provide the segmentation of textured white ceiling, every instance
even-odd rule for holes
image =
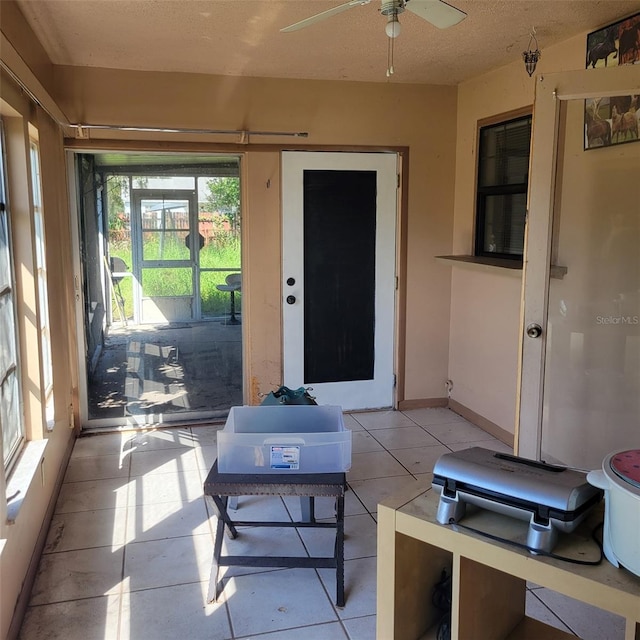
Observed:
[[[139,70],[154,70],[242,76],[387,82],[387,38],[384,30],[386,19],[380,13],[380,0],[353,8],[300,31],[280,34],[281,28],[339,4],[341,0],[17,0],[21,10],[55,64]],[[401,15],[402,33],[395,41],[394,82],[441,84],[454,84],[519,59],[527,47],[533,26],[544,57],[544,48],[582,32],[589,31],[640,11],[640,0],[450,0],[452,4],[469,15],[462,23],[441,31],[408,11]]]

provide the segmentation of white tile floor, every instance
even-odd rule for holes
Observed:
[[[434,463],[442,453],[474,445],[506,451],[507,447],[447,409],[419,409],[410,411],[357,413],[345,416],[346,426],[353,430],[353,459],[345,510],[345,557],[346,607],[335,608],[335,570],[227,568],[223,593],[218,604],[207,604],[206,599],[213,543],[212,528],[201,488],[215,457],[217,426],[159,430],[140,434],[108,434],[80,438],[76,443],[57,506],[20,636],[21,640],[140,640],[151,639],[225,640],[253,638],[287,640],[371,640],[375,638],[376,544],[377,502],[411,484],[428,485]],[[531,584],[527,597],[528,614],[588,640],[616,640],[624,637],[622,620]],[[294,555],[332,555],[331,530],[246,528],[237,540],[226,540],[228,553]],[[299,519],[298,499],[241,497],[242,519]],[[331,517],[334,505],[317,499],[317,517]]]

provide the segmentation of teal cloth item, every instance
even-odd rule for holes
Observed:
[[[275,391],[271,392],[265,397],[261,403],[262,406],[277,405],[318,405],[314,397],[309,394],[309,389],[303,387],[293,390],[285,386],[281,386]]]

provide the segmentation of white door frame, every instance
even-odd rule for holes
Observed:
[[[530,171],[528,211],[525,244],[520,344],[519,386],[515,441],[518,455],[540,460],[541,453],[546,342],[545,328],[547,324],[548,301],[554,206],[556,195],[556,161],[561,102],[565,101],[610,96],[640,95],[640,84],[637,65],[625,65],[617,67],[582,70],[543,75],[536,77],[536,88]],[[544,329],[540,338],[528,338],[527,327],[535,323]]]
[[[297,386],[304,380],[304,362],[300,354],[304,353],[303,316],[303,305],[287,305],[285,301],[289,294],[295,294],[296,298],[303,299],[303,282],[298,282],[294,292],[286,282],[292,273],[300,273],[303,260],[301,241],[303,221],[299,208],[292,203],[302,203],[303,180],[287,181],[292,172],[306,169],[349,170],[374,170],[388,173],[393,167],[393,186],[378,184],[377,201],[378,220],[376,236],[376,320],[374,380],[362,382],[376,385],[375,402],[368,399],[361,381],[327,383],[312,385],[320,403],[339,404],[345,409],[357,409],[391,407],[395,405],[395,371],[396,266],[398,211],[398,167],[399,157],[397,153],[339,152],[304,152],[282,152],[282,165],[283,191],[282,195],[283,219],[282,246],[283,349],[284,383]],[[393,211],[391,228],[377,235],[382,223],[381,211]],[[298,247],[294,253],[285,249],[292,246]]]
[[[78,172],[76,159],[84,153],[95,154],[97,150],[79,150],[65,149],[66,178],[69,197],[69,214],[73,278],[72,288],[75,305],[75,328],[77,351],[77,377],[80,429],[119,428],[125,426],[136,428],[157,425],[159,421],[158,414],[109,418],[90,418],[89,413],[89,392],[87,363],[85,355],[87,351],[86,336],[84,328],[85,319],[84,270],[81,260],[80,219]],[[186,423],[190,421],[200,421],[210,416],[205,410],[162,415],[162,422],[169,427],[172,422]],[[245,397],[249,382],[246,350],[248,321],[242,325],[242,344],[243,398]],[[247,181],[245,174],[244,156],[240,154],[224,154],[239,160],[239,173],[243,202]],[[247,246],[245,238],[246,228],[241,225],[241,246]],[[244,300],[249,300],[249,280],[243,287]],[[242,270],[246,272],[244,265],[246,258],[242,250]],[[220,419],[217,414],[211,418]],[[170,155],[175,152],[166,152]]]
[[[69,197],[71,249],[73,272],[73,282],[72,286],[75,305],[75,320],[77,347],[79,417],[81,426],[87,423],[88,417],[88,384],[86,360],[85,355],[87,350],[84,326],[84,293],[82,285],[83,275],[79,249],[81,245],[80,240],[80,214],[78,204],[78,185],[76,159],[78,154],[71,150],[65,150],[67,185]]]
[[[190,256],[189,260],[173,261],[168,265],[161,261],[145,261],[143,254],[143,237],[141,204],[143,200],[166,198],[168,200],[186,200],[189,204],[189,234],[198,233],[198,202],[197,191],[193,189],[131,189],[131,228],[133,259],[132,271],[134,275],[133,282],[134,304],[134,324],[140,324],[144,323],[142,307],[144,294],[142,287],[142,268],[190,268],[192,277],[192,312],[190,320],[201,320],[200,275],[199,267],[200,259],[197,239],[193,237],[190,248]]]

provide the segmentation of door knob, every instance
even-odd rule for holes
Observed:
[[[542,328],[538,323],[532,323],[527,326],[526,331],[528,337],[533,338],[539,338],[542,334]]]
[[[296,302],[296,300],[295,296],[291,295],[288,295],[286,299],[287,304],[292,305]]]

